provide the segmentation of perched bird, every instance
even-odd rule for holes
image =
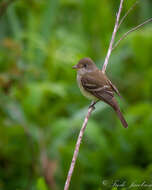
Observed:
[[[127,129],[128,125],[120,110],[120,109],[114,96],[114,92],[115,93],[119,96],[120,96],[120,94],[118,90],[112,83],[104,73],[96,67],[95,63],[89,58],[84,58],[80,60],[77,65],[73,66],[72,68],[77,70],[77,81],[80,89],[83,95],[88,98],[95,101],[99,101],[100,100],[105,102],[111,106],[117,114],[123,126]]]

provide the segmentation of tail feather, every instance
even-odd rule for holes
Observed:
[[[122,113],[121,112],[119,107],[114,97],[109,101],[105,101],[110,105],[111,105],[116,112],[123,126],[126,128],[128,127],[128,125]]]
[[[123,115],[120,110],[121,109],[115,109],[116,112],[123,126],[126,128],[128,127],[128,125]]]

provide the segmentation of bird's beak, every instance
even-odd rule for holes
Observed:
[[[73,69],[78,69],[78,66],[76,65],[71,68]]]

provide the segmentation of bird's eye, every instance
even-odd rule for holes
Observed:
[[[87,66],[87,64],[84,64],[85,69]]]

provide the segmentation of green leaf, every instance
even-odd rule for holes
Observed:
[[[52,189],[48,189],[48,188],[43,177],[41,177],[37,179],[37,183],[36,187],[37,185],[37,190],[50,190]]]

